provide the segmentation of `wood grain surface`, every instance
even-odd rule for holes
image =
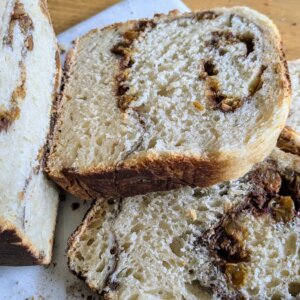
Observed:
[[[184,0],[185,4],[193,10],[200,10],[213,7],[222,6],[245,5],[255,9],[269,16],[277,25],[281,33],[286,54],[288,59],[293,59],[300,58],[300,0],[245,0],[241,1],[235,0]],[[75,24],[118,2],[117,0],[48,0],[48,4],[56,33],[60,33]],[[164,1],[162,0],[144,0],[147,1]]]

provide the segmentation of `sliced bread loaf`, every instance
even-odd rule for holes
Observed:
[[[103,196],[128,196],[154,191],[171,189],[186,185],[205,187],[222,181],[239,177],[249,171],[253,164],[263,160],[272,150],[287,118],[290,96],[290,85],[279,34],[275,26],[268,18],[248,8],[237,7],[178,15],[174,12],[167,16],[160,15],[151,20],[142,20],[113,25],[101,30],[94,30],[78,40],[67,60],[67,71],[58,120],[56,124],[53,146],[47,164],[48,172],[55,181],[70,192],[82,198],[87,199]]]
[[[0,77],[0,168],[1,172],[0,179],[0,265],[15,265],[48,264],[51,259],[58,200],[58,193],[54,185],[43,175],[44,156],[47,151],[47,138],[50,133],[50,124],[51,108],[60,84],[60,63],[56,40],[45,1],[41,0],[0,0],[0,62],[1,66]]]
[[[70,269],[76,274],[85,280],[92,289],[104,294],[107,299],[272,299],[294,299],[300,295],[300,156],[276,148],[268,158],[239,180],[224,183],[203,189],[187,187],[176,191],[154,193],[122,199],[98,200],[93,206],[82,223],[69,240],[68,256]],[[292,81],[294,85],[292,111],[296,111],[300,99],[296,96],[300,87],[295,84],[300,72],[300,63],[297,63],[297,72],[292,72]],[[293,120],[293,128],[299,128],[300,120],[299,116]]]

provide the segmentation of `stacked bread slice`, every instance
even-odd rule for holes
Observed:
[[[290,101],[290,85],[285,61],[278,32],[273,23],[266,17],[250,9],[237,7],[180,15],[174,12],[167,16],[159,15],[150,20],[134,21],[113,25],[101,30],[94,30],[78,40],[67,60],[67,74],[57,122],[55,128],[53,144],[47,164],[49,175],[66,190],[84,199],[127,196],[177,188],[187,185],[204,187],[244,175],[254,164],[263,160],[275,146],[277,138],[285,123]]]
[[[51,259],[58,200],[58,193],[54,185],[43,173],[45,155],[48,151],[50,133],[52,106],[55,100],[60,84],[60,60],[55,37],[45,1],[41,0],[0,0],[0,62],[1,66],[0,79],[0,162],[0,265],[9,265],[48,264]]]
[[[283,138],[280,145],[284,151],[276,147],[266,160],[254,166],[251,171],[240,179],[215,185],[209,188],[192,188],[188,187],[168,192],[159,192],[121,199],[99,199],[90,210],[83,222],[70,239],[68,253],[70,269],[85,280],[92,289],[104,293],[105,299],[295,299],[300,293],[300,155],[291,148],[283,147]],[[299,110],[300,104],[300,61],[290,63],[293,87],[293,103],[287,124],[295,130],[299,130],[300,122]],[[289,145],[293,142],[291,137],[285,140]]]

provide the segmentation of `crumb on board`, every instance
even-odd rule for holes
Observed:
[[[64,47],[64,45],[63,47],[60,43],[59,46],[58,45],[60,53],[63,54],[67,51],[66,50]]]
[[[75,210],[79,208],[80,206],[81,205],[77,202],[73,202],[71,206],[73,211],[74,210]]]
[[[66,195],[62,192],[60,192],[59,195],[59,199],[62,203],[63,202],[66,200]]]

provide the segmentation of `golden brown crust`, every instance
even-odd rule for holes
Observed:
[[[288,126],[286,126],[282,131],[278,139],[277,143],[277,147],[279,147],[282,151],[286,152],[300,156],[300,134]]]
[[[86,173],[80,173],[75,170],[65,169],[57,176],[50,174],[50,177],[69,192],[83,199],[94,199],[100,197],[126,197],[151,192],[175,189],[186,185],[193,186],[207,187],[224,180],[228,180],[247,172],[251,165],[247,162],[242,163],[237,159],[204,159],[179,155],[156,156],[148,156],[131,163],[120,165],[115,169],[105,170],[91,170]],[[237,163],[239,167],[237,171]]]
[[[0,222],[0,265],[13,266],[23,266],[30,265],[45,264],[45,258],[43,254],[37,252],[29,242],[25,240],[21,233],[10,223],[1,219]]]
[[[52,24],[49,11],[48,9],[47,0],[39,0],[39,4],[42,12],[48,20],[51,25],[52,25]]]

